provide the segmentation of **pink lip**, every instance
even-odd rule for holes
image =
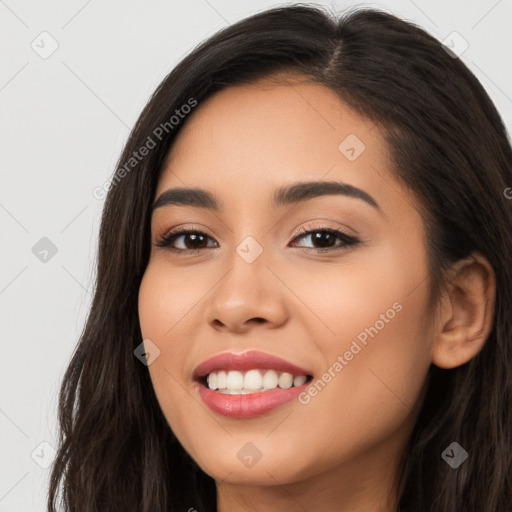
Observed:
[[[226,395],[210,389],[199,383],[198,388],[199,394],[204,403],[213,411],[222,415],[235,418],[250,418],[261,415],[274,409],[294,399],[307,388],[310,382],[307,382],[300,386],[283,389],[278,388],[257,393],[242,395]]]
[[[198,382],[198,391],[202,400],[212,411],[225,416],[237,418],[249,418],[261,415],[274,409],[294,399],[309,385],[309,381],[300,386],[283,389],[278,388],[261,392],[242,395],[228,395],[209,389],[201,381],[204,376],[212,372],[222,370],[227,371],[231,370],[246,371],[252,369],[271,369],[282,372],[286,372],[296,375],[312,375],[311,371],[297,366],[275,356],[257,351],[251,351],[238,354],[226,352],[217,355],[201,363],[194,372],[194,378]]]
[[[246,371],[252,369],[271,369],[282,372],[287,372],[296,375],[312,375],[311,371],[292,364],[278,357],[258,351],[249,351],[239,354],[228,352],[222,353],[206,360],[197,366],[194,372],[194,377],[196,380],[212,372],[224,370],[227,371],[231,370]]]

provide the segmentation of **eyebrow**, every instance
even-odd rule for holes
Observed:
[[[364,201],[376,209],[381,211],[379,206],[375,199],[369,194],[361,189],[349,184],[337,181],[310,181],[306,182],[300,182],[280,187],[275,192],[273,196],[272,205],[275,208],[282,206],[296,204],[314,198],[327,195],[340,195],[360,199]],[[201,188],[173,188],[165,191],[156,199],[151,208],[152,211],[165,206],[176,205],[183,205],[203,208],[215,211],[219,211],[221,207],[221,203],[213,193]]]

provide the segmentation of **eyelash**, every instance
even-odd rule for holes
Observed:
[[[301,248],[306,252],[312,251],[318,253],[323,253],[341,250],[345,250],[351,246],[354,246],[361,242],[360,240],[343,232],[343,231],[329,227],[322,226],[311,229],[300,228],[298,233],[293,242],[299,238],[303,238],[314,233],[322,232],[331,234],[343,241],[343,245],[337,247],[323,248]],[[170,246],[176,239],[185,234],[190,234],[203,235],[210,238],[206,233],[196,230],[183,227],[162,235],[155,245],[159,247],[167,248],[169,250],[176,253],[184,253],[195,254],[204,249],[177,249]]]

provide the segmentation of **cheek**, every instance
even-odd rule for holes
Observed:
[[[176,373],[175,367],[180,367],[180,362],[185,356],[179,344],[173,344],[172,348],[167,341],[179,324],[179,320],[183,315],[182,311],[184,303],[183,294],[185,289],[181,288],[177,294],[175,279],[171,282],[166,277],[166,273],[157,265],[150,263],[147,268],[141,283],[138,300],[139,319],[142,336],[144,340],[149,340],[157,346],[160,351],[159,357],[152,362],[148,368],[154,389],[161,404],[161,399],[168,400],[176,390],[176,386],[172,385],[173,377]]]
[[[194,316],[193,311],[194,307],[198,305],[204,293],[202,281],[191,268],[172,269],[170,265],[165,263],[164,258],[158,259],[150,262],[143,277],[139,291],[139,319],[142,333],[144,337],[159,339],[172,339],[173,331],[179,330],[183,321],[189,325]]]
[[[306,436],[319,437],[319,431],[327,438],[336,439],[334,453],[340,456],[340,451],[356,441],[370,444],[398,429],[414,411],[430,366],[432,341],[428,325],[428,280],[426,276],[426,263],[418,240],[418,250],[411,248],[407,259],[391,246],[379,252],[378,258],[366,261],[362,258],[351,260],[345,258],[345,265],[330,270],[320,269],[314,274],[308,273],[308,278],[297,281],[295,291],[317,315],[309,315],[305,328],[308,333],[318,332],[315,345],[321,350],[324,362],[316,381],[302,397],[309,421],[304,424]],[[326,451],[325,456],[331,458]]]
[[[314,438],[323,437],[336,440],[324,454],[329,461],[347,456],[347,450],[368,448],[408,425],[414,416],[430,365],[432,340],[429,335],[427,315],[428,279],[418,285],[418,276],[422,273],[410,273],[392,265],[387,268],[393,277],[388,280],[386,274],[354,272],[343,280],[325,287],[324,294],[329,297],[324,303],[323,314],[336,334],[325,338],[322,347],[326,362],[323,373],[301,398],[309,418],[315,419],[304,424],[305,435]],[[322,450],[326,447],[319,443],[318,449]]]
[[[176,433],[188,432],[186,426],[188,417],[198,413],[190,397],[190,390],[187,386],[191,384],[185,372],[185,364],[194,354],[195,346],[193,335],[197,331],[198,323],[194,309],[200,302],[205,293],[200,283],[205,282],[189,269],[169,269],[169,265],[155,259],[148,266],[141,282],[138,300],[139,321],[143,339],[150,339],[160,349],[160,354],[148,368],[150,376],[157,399],[168,422]]]

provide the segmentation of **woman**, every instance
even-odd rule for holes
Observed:
[[[420,28],[381,11],[359,10],[334,20],[317,7],[295,6],[268,10],[226,28],[196,48],[163,81],[143,111],[125,147],[107,195],[101,227],[96,290],[88,321],[63,382],[60,406],[61,442],[51,477],[49,511],[55,508],[61,483],[65,510],[222,511],[240,510],[479,511],[506,512],[512,500],[511,332],[512,284],[511,203],[506,193],[512,182],[512,152],[502,120],[482,86],[458,58]]]

